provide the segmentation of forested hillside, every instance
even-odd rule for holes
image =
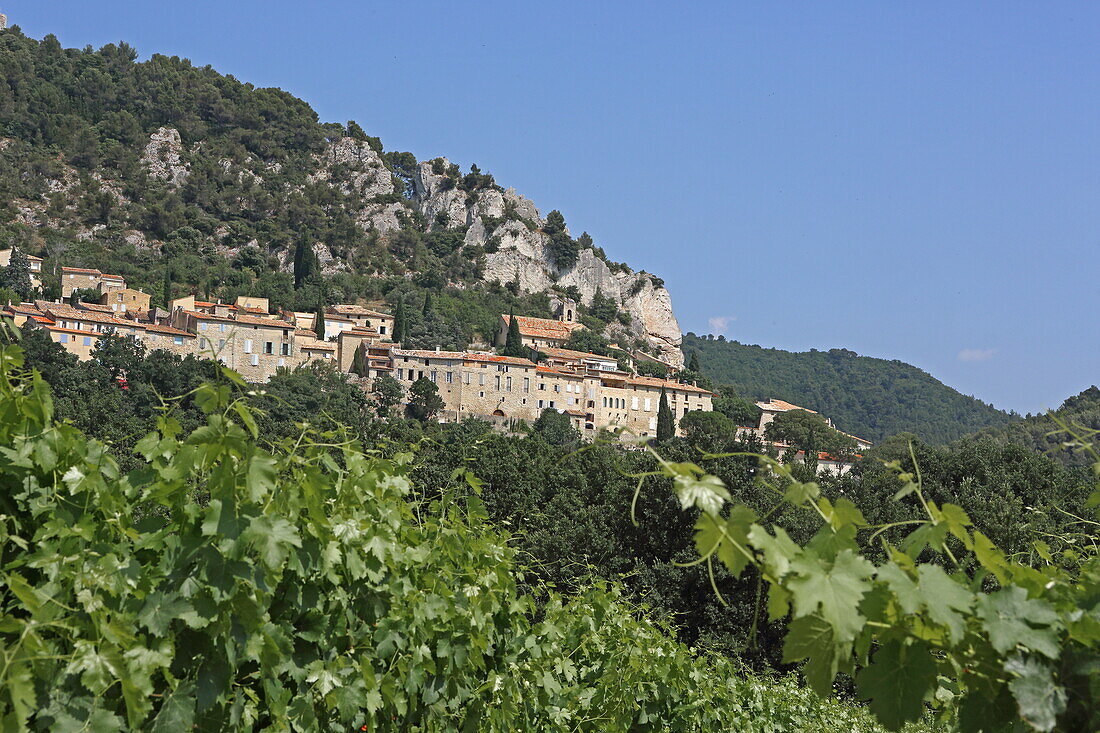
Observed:
[[[60,265],[93,267],[124,276],[128,283],[153,294],[156,305],[184,294],[227,299],[243,294],[269,298],[273,307],[312,311],[324,303],[365,301],[393,308],[402,300],[419,307],[428,291],[437,296],[434,309],[414,331],[413,346],[456,348],[491,338],[502,311],[551,316],[547,294],[580,300],[586,324],[629,346],[653,350],[677,361],[680,333],[661,279],[611,261],[586,232],[573,237],[561,212],[542,214],[531,202],[474,165],[466,173],[442,157],[420,162],[411,152],[387,151],[356,122],[322,123],[308,104],[278,89],[260,89],[184,59],[157,55],[138,63],[136,50],[123,43],[94,50],[64,49],[52,35],[38,42],[12,28],[0,34],[0,248],[14,246],[44,258],[46,296],[55,296]]]
[[[831,418],[840,429],[873,441],[902,432],[910,432],[929,442],[945,443],[986,427],[1006,425],[1014,420],[1013,416],[975,398],[963,395],[916,367],[899,361],[860,356],[846,349],[797,353],[690,334],[684,337],[683,348],[687,358],[698,351],[702,372],[716,382],[733,385],[741,396],[751,399],[779,398],[817,411]]]
[[[968,437],[966,441],[988,439],[1000,444],[1013,444],[1023,446],[1052,456],[1067,465],[1084,466],[1091,464],[1091,456],[1078,450],[1072,444],[1068,450],[1066,445],[1076,443],[1075,437],[1063,430],[1069,428],[1086,440],[1091,440],[1096,431],[1100,431],[1100,388],[1092,386],[1078,394],[1069,398],[1055,411],[1027,417],[1003,426],[988,428]]]

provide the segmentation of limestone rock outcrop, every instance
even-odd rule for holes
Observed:
[[[177,186],[185,181],[189,173],[189,168],[183,160],[183,150],[182,141],[178,130],[168,127],[160,127],[150,135],[150,141],[145,147],[141,160],[150,177],[168,181],[172,185]]]
[[[396,213],[406,208],[399,202],[391,200],[396,191],[395,180],[379,154],[368,142],[344,137],[329,143],[324,151],[317,156],[318,170],[308,178],[311,183],[326,182],[357,203],[357,208],[353,213],[357,223],[363,230],[384,233],[398,230],[401,226]]]
[[[447,172],[450,162],[442,158],[440,163],[422,162],[416,171],[414,203],[427,220],[439,226],[468,226],[464,244],[482,246],[486,251],[484,278],[488,281],[516,283],[523,292],[544,292],[556,285],[563,287],[575,286],[585,304],[590,304],[597,292],[611,299],[630,315],[630,324],[613,335],[644,338],[667,361],[678,367],[684,366],[680,350],[681,332],[673,311],[670,294],[647,273],[613,269],[591,249],[583,249],[574,265],[563,270],[555,264],[547,248],[549,237],[540,230],[545,222],[535,204],[514,190],[482,189],[470,194],[458,187]],[[498,219],[511,217],[489,230],[485,219]]]

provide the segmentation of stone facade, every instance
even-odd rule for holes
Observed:
[[[43,262],[42,258],[27,254],[27,258],[29,262],[31,284],[35,288],[40,290],[42,286],[41,278]],[[12,248],[0,250],[0,267],[7,267],[10,263],[11,256],[13,252]]]
[[[239,315],[230,316],[177,309],[171,316],[171,326],[197,335],[197,352],[207,358],[216,358],[250,382],[265,382],[281,367],[295,367],[299,362],[299,355],[294,347],[294,326],[288,322]]]
[[[126,288],[125,280],[121,276],[103,273],[96,269],[61,267],[61,293],[63,298],[67,298],[76,290],[94,290],[104,293],[113,290]]]
[[[112,311],[120,313],[133,313],[144,314],[149,311],[151,303],[151,296],[143,291],[124,287],[122,288],[112,288],[102,294],[100,303],[111,307]]]

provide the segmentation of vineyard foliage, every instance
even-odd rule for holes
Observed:
[[[341,429],[319,432],[306,426],[268,452],[258,447],[250,389],[229,370],[191,394],[207,415],[206,423],[185,435],[167,407],[157,427],[135,445],[142,462],[124,474],[103,444],[54,419],[50,391],[37,372],[24,368],[22,348],[12,343],[0,348],[0,716],[5,730],[351,730],[677,730],[877,729],[860,707],[805,694],[792,678],[755,678],[725,659],[693,653],[622,597],[616,585],[595,582],[567,597],[548,587],[522,593],[523,574],[505,536],[486,527],[476,496],[461,503],[445,493],[417,500],[408,477],[413,454],[380,455],[366,450]]]
[[[814,690],[827,695],[840,672],[854,676],[856,693],[889,730],[926,715],[926,705],[939,709],[942,721],[966,731],[1037,730],[1100,731],[1100,556],[1097,552],[1097,521],[1080,517],[1081,533],[1034,541],[1040,565],[1024,564],[1005,554],[977,529],[960,505],[933,502],[924,495],[919,467],[910,472],[893,462],[900,484],[893,500],[918,502],[925,518],[871,527],[850,499],[822,497],[817,483],[798,481],[790,466],[759,456],[758,483],[775,493],[775,508],[763,515],[733,499],[722,481],[693,463],[666,461],[655,453],[660,469],[639,476],[639,492],[648,476],[671,478],[683,508],[699,510],[695,538],[700,562],[722,564],[736,577],[752,565],[762,578],[759,590],[769,620],[790,619],[784,646],[784,661],[804,663],[804,674]],[[781,526],[768,526],[767,517],[790,505],[817,516],[821,527],[806,545],[796,544]],[[1085,450],[1094,435],[1066,426],[1062,436],[1071,447]],[[861,544],[882,543],[885,560],[876,564],[861,553]],[[1088,501],[1100,519],[1100,486]],[[1095,474],[1100,477],[1100,457],[1093,453]]]

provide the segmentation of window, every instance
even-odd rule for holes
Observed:
[[[182,336],[175,336],[173,339],[174,344],[177,345],[183,345],[184,341]]]
[[[433,370],[430,373],[430,379],[433,383],[437,382],[437,378],[438,374],[437,371]]]
[[[379,334],[382,335],[386,335],[387,331],[386,326],[379,326]]]
[[[453,381],[453,372],[448,370],[445,374],[445,382],[450,385]]]
[[[404,369],[402,368],[398,368],[397,371],[397,379],[400,380],[404,380]]]
[[[551,409],[555,408],[555,403],[552,399],[548,404]]]
[[[205,349],[207,345],[206,339],[204,338],[200,338],[199,345],[200,349]]]
[[[523,383],[523,393],[529,393],[530,389],[530,378],[524,376]]]
[[[281,349],[281,354],[284,356],[289,356],[291,352],[289,343],[283,343]]]
[[[252,366],[258,366],[258,354],[253,354],[252,353],[250,362]]]
[[[220,350],[224,349],[226,342],[224,339],[219,339],[218,346],[219,350]]]
[[[87,336],[83,338],[83,345],[86,346],[91,346],[92,344],[92,337],[87,337]]]
[[[248,354],[252,354],[253,346],[253,341],[250,339],[246,339],[244,342],[244,353]]]
[[[203,322],[199,322],[199,330],[201,331],[205,331],[207,327],[207,323]]]
[[[471,384],[471,376],[469,372],[465,372],[464,375],[464,383],[467,385]]]
[[[59,342],[62,343],[68,343],[69,338],[68,334],[60,334],[59,338]]]
[[[220,324],[219,325],[219,331],[223,333],[226,331],[226,324],[222,323]]]
[[[507,375],[506,380],[506,391],[511,392],[512,388],[512,377]]]
[[[277,367],[281,367],[285,366],[285,359],[281,358],[279,358],[277,362]]]
[[[274,354],[274,346],[273,342],[267,341],[269,342],[265,342],[264,349],[265,354]]]
[[[561,385],[559,384],[555,384],[554,387],[554,392],[556,393],[560,393],[561,390],[560,389]]]
[[[645,398],[644,401],[644,410],[647,411],[651,411],[651,398]]]
[[[632,398],[631,409],[635,410],[639,409],[639,399],[636,395]]]
[[[484,373],[480,373],[482,374],[479,374],[479,386],[485,386],[485,382],[486,382]],[[484,364],[481,366],[485,366]]]
[[[538,408],[542,409],[544,406],[544,401],[542,400],[538,400],[537,404]]]
[[[499,373],[495,378],[495,390],[499,392],[501,389],[501,379]]]
[[[479,392],[479,397],[484,398],[485,396],[484,390]]]
[[[657,424],[657,418],[650,418],[649,421],[649,429],[652,430],[656,430]]]

